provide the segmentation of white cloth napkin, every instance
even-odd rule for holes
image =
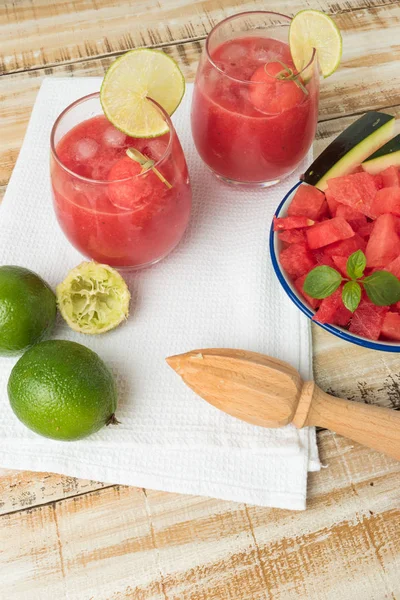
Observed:
[[[40,437],[24,427],[13,414],[9,406],[6,389],[9,373],[17,358],[0,358],[0,467],[58,472],[73,476],[176,492],[204,495],[261,505],[293,509],[305,509],[307,471],[320,469],[314,429],[297,430],[291,426],[282,429],[268,430],[246,424],[217,410],[195,395],[165,363],[165,357],[200,347],[233,347],[263,352],[287,361],[300,370],[305,379],[311,376],[310,339],[308,321],[284,295],[273,272],[268,249],[268,231],[275,207],[284,194],[296,181],[298,173],[271,190],[247,190],[230,188],[216,180],[198,157],[191,138],[189,119],[192,87],[188,85],[185,98],[173,119],[187,157],[193,189],[194,203],[191,222],[183,241],[171,255],[155,266],[126,276],[133,298],[129,321],[119,328],[101,336],[76,335],[59,318],[53,337],[78,341],[96,351],[113,370],[119,389],[118,426],[110,426],[80,442],[57,442]],[[0,263],[21,265],[34,270],[54,286],[83,259],[62,234],[53,212],[49,176],[49,137],[52,124],[61,110],[76,99],[99,89],[100,78],[53,79],[44,80],[37,98],[22,148],[0,211]]]

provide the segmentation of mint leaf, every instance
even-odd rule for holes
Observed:
[[[346,265],[346,269],[348,274],[351,279],[356,279],[362,277],[366,266],[366,256],[362,250],[358,250],[349,256]]]
[[[342,281],[342,277],[340,273],[334,269],[328,266],[322,265],[315,268],[309,272],[304,282],[303,287],[304,292],[313,298],[320,299],[326,298],[336,291]]]
[[[400,300],[400,283],[399,279],[389,272],[385,271],[376,271],[361,281],[369,298],[375,305],[382,306],[387,306],[395,303]]]
[[[361,299],[361,295],[362,291],[360,285],[355,281],[348,281],[344,286],[342,292],[342,299],[345,306],[349,311],[354,312],[357,308],[359,304]]]

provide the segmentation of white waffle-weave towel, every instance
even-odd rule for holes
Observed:
[[[194,196],[192,219],[183,241],[169,257],[153,267],[127,276],[133,299],[131,316],[127,323],[108,334],[90,337],[73,333],[59,318],[53,337],[78,341],[96,351],[113,370],[119,387],[120,401],[117,416],[121,425],[104,428],[93,436],[78,442],[58,442],[41,438],[24,427],[12,413],[7,398],[7,379],[16,359],[0,358],[0,466],[6,468],[51,471],[113,483],[127,484],[174,492],[205,495],[241,502],[292,509],[305,509],[307,472],[320,468],[314,429],[297,430],[291,426],[278,430],[269,430],[249,425],[222,413],[194,395],[165,363],[165,357],[200,347],[234,347],[266,353],[291,363],[306,378],[311,376],[310,328],[307,320],[283,293],[273,272],[268,249],[268,231],[275,207],[298,177],[298,172],[280,185],[268,190],[248,190],[228,188],[213,177],[197,155],[190,133],[190,109],[192,86],[188,84],[185,98],[173,119],[188,161]],[[83,258],[64,237],[53,214],[49,176],[49,137],[52,124],[60,112],[74,100],[99,89],[100,78],[53,79],[44,80],[39,92],[20,154],[0,210],[0,264],[16,264],[32,269],[54,286]]]

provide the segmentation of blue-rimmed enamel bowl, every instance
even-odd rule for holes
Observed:
[[[291,282],[289,277],[284,271],[279,260],[279,255],[282,248],[282,243],[279,239],[277,234],[273,231],[273,225],[271,225],[270,236],[270,253],[273,267],[280,283],[289,297],[300,310],[310,319],[314,316],[315,312],[299,294]],[[366,348],[388,352],[400,352],[400,343],[381,341],[374,341],[354,334],[343,328],[328,324],[324,324],[314,321],[318,325],[332,334],[346,341]],[[298,182],[285,196],[279,205],[275,213],[276,217],[283,217],[287,215],[287,210],[296,190],[299,185],[307,185]]]

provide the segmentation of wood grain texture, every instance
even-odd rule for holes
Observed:
[[[0,515],[6,514],[20,510],[29,508],[69,497],[75,496],[99,489],[110,487],[106,484],[89,480],[80,480],[72,477],[47,473],[38,473],[15,471],[0,469]]]
[[[79,61],[83,59],[114,55],[137,46],[158,46],[204,38],[215,24],[227,16],[245,10],[271,10],[291,15],[306,7],[317,8],[341,17],[358,9],[372,8],[376,5],[387,7],[396,3],[392,0],[381,0],[376,3],[370,0],[339,1],[311,0],[233,0],[223,2],[216,0],[167,0],[163,2],[156,0],[77,0],[73,2],[41,0],[6,0],[0,7],[0,37],[2,41],[0,73],[7,73]]]
[[[371,404],[376,404],[398,410],[400,409],[400,384],[399,359],[396,354],[375,351],[355,346],[332,336],[317,326],[313,324],[314,366],[315,378],[319,386],[325,391],[333,395]]]
[[[343,32],[344,51],[341,66],[334,76],[321,83],[320,121],[336,119],[344,115],[359,114],[372,109],[385,108],[393,114],[398,114],[400,109],[400,45],[392,43],[400,38],[400,3],[390,4],[346,12],[344,7],[335,17]],[[2,129],[2,143],[0,147],[0,185],[3,190],[9,178],[21,145],[35,97],[44,77],[87,76],[102,76],[116,56],[100,58],[21,72],[0,76],[0,122]],[[178,61],[188,81],[193,80],[204,41],[197,41],[167,46],[163,49]],[[327,140],[344,126],[344,121],[325,130],[320,124],[317,138]],[[0,61],[5,59],[5,46],[2,42],[0,46]],[[80,37],[70,32],[73,40]],[[371,35],[375,41],[371,51]]]
[[[70,600],[103,600],[132,598],[143,600],[253,600],[258,599],[289,600],[301,598],[324,600],[343,598],[369,600],[396,599],[400,594],[400,581],[397,575],[400,540],[397,534],[400,523],[399,496],[400,474],[397,463],[324,431],[321,435],[321,458],[328,468],[310,477],[309,509],[301,513],[255,507],[203,498],[117,486],[0,517],[0,581],[7,584],[8,598],[40,599],[63,598]]]
[[[325,431],[318,434],[321,457],[327,468],[310,475],[308,510],[301,513],[259,508],[210,499],[115,486],[50,474],[0,471],[0,600],[13,600],[235,600],[400,600],[400,463]],[[161,46],[179,62],[188,81],[193,80],[204,39],[213,25],[226,15],[249,9],[278,10],[290,14],[309,5],[333,14],[343,33],[344,51],[341,69],[321,85],[320,121],[314,152],[319,153],[341,130],[366,110],[383,108],[400,118],[400,4],[395,0],[202,0],[77,0],[6,0],[0,7],[0,195],[4,191],[16,159],[39,85],[45,76],[101,76],[118,54],[139,45]],[[321,388],[334,395],[400,409],[399,359],[394,355],[369,351],[343,342],[313,326],[315,378]]]

